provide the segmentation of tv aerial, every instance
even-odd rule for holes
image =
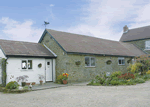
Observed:
[[[45,29],[47,25],[51,23],[44,21],[44,23]]]

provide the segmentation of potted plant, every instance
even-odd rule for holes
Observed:
[[[43,84],[43,80],[45,77],[43,75],[39,74],[40,84],[41,86]]]
[[[22,83],[21,81],[22,84],[22,88],[23,87],[26,85],[26,81],[29,81],[25,78],[30,78],[26,75],[22,75],[24,76],[20,76],[16,78],[18,83],[21,79]]]
[[[68,75],[70,74],[64,73],[63,74],[63,79],[62,77],[63,84],[67,84]]]
[[[32,82],[32,85],[35,85],[35,82]]]

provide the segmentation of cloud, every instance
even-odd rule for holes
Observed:
[[[54,4],[50,4],[48,8],[47,6],[47,10],[49,14],[48,15],[45,20],[48,21],[49,21],[49,19],[55,20],[55,16],[52,10],[52,9],[54,6]]]
[[[34,24],[32,20],[27,20],[23,22],[16,21],[12,19],[11,19],[8,17],[4,17],[0,19],[0,23],[4,24],[4,29],[1,31],[10,38],[8,39],[15,40],[27,41],[34,42],[38,42],[38,41],[42,34],[43,30],[35,27],[33,27],[33,23]]]
[[[83,17],[82,15],[80,18],[82,21],[82,23],[78,23],[78,24],[72,27],[67,29],[67,31],[74,33],[76,33],[88,35],[97,37],[102,38],[114,40],[119,40],[123,32],[123,27],[124,25],[128,25],[130,30],[130,28],[139,27],[143,26],[150,25],[150,15],[148,14],[150,9],[150,3],[149,1],[131,0],[114,0],[116,1],[108,0],[86,0],[88,1],[88,5],[84,5],[82,8]]]
[[[53,7],[54,5],[55,4],[50,4],[50,7]]]

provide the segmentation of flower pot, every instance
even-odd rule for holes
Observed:
[[[35,82],[33,82],[32,85],[35,85]]]
[[[23,88],[26,84],[26,82],[22,82],[22,86]]]
[[[43,85],[43,81],[40,81],[40,85]]]
[[[30,83],[26,83],[26,85],[30,85]]]
[[[67,80],[63,80],[63,84],[67,84]]]

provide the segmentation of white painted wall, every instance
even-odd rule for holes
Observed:
[[[16,78],[16,77],[26,75],[30,76],[29,77],[27,82],[36,82],[36,84],[40,84],[39,75],[37,74],[40,74],[44,76],[45,78],[45,63],[46,65],[45,61],[46,62],[45,58],[8,58],[7,61],[8,62],[6,70],[8,71],[6,71],[7,73],[7,78],[6,83],[9,83],[11,81],[17,81]],[[25,70],[21,68],[21,64],[22,60],[32,60],[32,65],[33,63],[32,70]],[[53,67],[53,72],[54,80],[55,82],[55,67]],[[39,63],[43,64],[42,65],[42,66],[40,69],[38,66]],[[53,60],[53,66],[55,66],[55,60]],[[14,75],[14,78],[10,79],[12,74],[13,77]],[[44,84],[45,82],[46,77],[43,81]],[[19,83],[21,86],[21,81]]]
[[[2,50],[0,48],[0,57],[2,58],[6,58]]]
[[[29,77],[27,82],[36,82],[36,84],[40,84],[40,82],[38,74],[44,75],[45,77],[45,58],[8,58],[7,63],[8,61],[7,68],[7,83],[11,81],[16,81],[16,77],[26,75],[30,76]],[[32,65],[33,63],[32,70],[25,70],[21,68],[21,63],[23,59],[32,60]],[[42,66],[40,69],[38,66],[39,63],[43,64],[42,65]],[[10,79],[11,75],[15,76],[14,77],[13,79]],[[43,83],[45,83],[45,79],[44,78]],[[21,81],[18,83],[21,84]]]
[[[0,84],[2,84],[2,71],[1,64],[1,60],[2,58],[6,58],[4,54],[0,48]]]

